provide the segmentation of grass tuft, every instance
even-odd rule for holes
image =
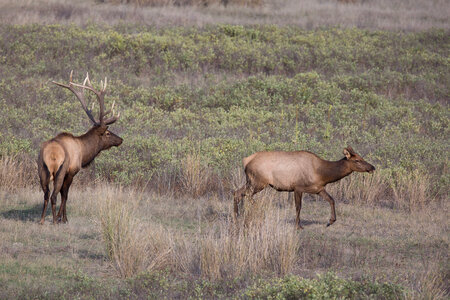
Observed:
[[[180,179],[183,190],[185,192],[192,197],[196,197],[204,195],[210,188],[211,171],[205,166],[201,156],[197,152],[192,154],[188,154],[183,160],[181,164],[181,179]]]
[[[119,276],[125,278],[133,276],[141,272],[161,269],[169,263],[169,258],[172,251],[170,236],[161,226],[149,226],[141,221],[136,217],[138,210],[136,198],[128,201],[122,201],[115,196],[121,193],[120,189],[112,188],[102,195],[102,199],[100,205],[99,216],[102,236],[107,256]]]
[[[236,223],[221,222],[206,234],[201,240],[200,258],[202,275],[209,279],[214,280],[230,279],[238,277],[270,273],[282,276],[292,271],[298,258],[298,251],[300,247],[300,240],[295,227],[280,220],[276,214],[271,213],[261,214],[261,205],[254,204],[255,209],[247,213],[243,220]],[[255,211],[259,219],[253,215],[249,222],[250,215]]]

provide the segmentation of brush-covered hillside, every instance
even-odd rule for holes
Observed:
[[[292,1],[208,1],[201,4],[110,1],[21,1],[0,3],[0,273],[0,298],[67,299],[221,298],[260,299],[446,299],[449,295],[449,224],[448,220],[450,109],[450,24],[441,17],[446,10],[439,0],[431,8],[427,1],[397,1],[386,11],[384,1],[302,1],[302,6]],[[67,203],[69,223],[52,226],[50,215],[43,226],[38,225],[43,199],[35,164],[41,143],[64,131],[80,136],[92,126],[75,95],[51,82],[67,83],[72,69],[74,82],[82,83],[88,72],[95,89],[107,78],[106,107],[115,102],[121,118],[108,129],[124,138],[123,144],[102,152],[91,165],[76,176]],[[246,181],[242,168],[242,158],[261,150],[308,150],[327,160],[340,160],[348,145],[377,168],[375,174],[354,174],[326,188],[337,202],[337,222],[326,229],[330,205],[317,196],[304,195],[301,232],[294,228],[295,210],[291,196],[269,190],[255,196],[256,204],[243,203],[241,219],[232,219],[232,192]],[[97,100],[86,93],[90,105]],[[305,19],[295,17],[302,12]]]

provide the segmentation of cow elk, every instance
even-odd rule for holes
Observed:
[[[263,152],[257,152],[243,159],[244,170],[246,175],[246,184],[234,192],[234,217],[238,218],[238,207],[239,203],[244,197],[249,198],[253,204],[252,196],[269,186],[278,191],[293,191],[295,196],[296,220],[296,224],[298,228],[302,228],[300,221],[300,214],[302,202],[302,193],[317,194],[330,203],[331,209],[331,217],[327,225],[328,226],[336,222],[335,204],[334,199],[325,191],[325,186],[330,183],[335,182],[347,176],[353,172],[367,172],[372,173],[376,168],[367,162],[350,147],[348,147],[343,150],[345,157],[337,161],[327,161],[322,159],[313,153],[305,151],[299,151],[287,152],[283,151]]]
[[[83,84],[79,84],[72,82],[72,71],[70,75],[70,79],[68,85],[52,81],[54,84],[68,89],[75,94],[87,115],[94,125],[85,134],[78,136],[63,132],[50,140],[45,142],[41,146],[38,161],[38,169],[40,181],[44,194],[44,201],[40,224],[44,224],[46,209],[48,204],[50,191],[49,184],[53,180],[53,191],[50,198],[52,207],[53,223],[67,222],[66,205],[69,189],[74,177],[81,169],[89,165],[100,152],[121,144],[123,139],[108,130],[108,125],[112,124],[118,120],[120,113],[115,116],[114,109],[114,103],[109,111],[105,112],[104,105],[104,98],[107,85],[107,79],[101,82],[101,87],[100,91],[94,89],[90,82],[88,74]],[[85,90],[93,92],[98,100],[99,106],[99,118],[97,122],[94,117],[91,110],[88,109],[85,98]],[[58,214],[56,216],[56,202],[58,193],[61,193],[61,203]],[[110,117],[106,118],[110,113]]]

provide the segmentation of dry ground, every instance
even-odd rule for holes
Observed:
[[[125,189],[110,185],[99,184],[94,187],[74,187],[69,194],[68,211],[69,224],[52,226],[49,212],[44,226],[38,225],[42,202],[42,192],[34,188],[12,191],[0,191],[0,287],[5,295],[48,295],[65,284],[69,277],[79,282],[79,277],[88,276],[109,285],[117,282],[118,278],[143,271],[172,270],[178,276],[218,280],[247,277],[249,273],[267,275],[297,274],[307,278],[332,270],[342,277],[356,279],[369,278],[401,284],[409,289],[408,295],[414,298],[445,298],[449,276],[448,251],[449,241],[448,202],[411,213],[396,209],[343,203],[337,199],[337,222],[329,228],[325,227],[329,214],[329,204],[319,198],[305,197],[302,214],[304,230],[294,230],[294,207],[287,194],[267,191],[256,197],[257,201],[249,214],[248,203],[240,225],[246,222],[247,229],[237,229],[231,218],[231,198],[213,195],[199,198],[164,196],[137,189]],[[115,253],[122,257],[108,257],[104,225],[109,215],[123,230],[132,229],[124,238],[128,238],[127,258],[117,248]]]

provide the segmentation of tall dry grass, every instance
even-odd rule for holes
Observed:
[[[212,187],[213,183],[211,182],[212,172],[205,164],[200,154],[194,152],[194,153],[188,155],[182,160],[182,164],[180,180],[183,191],[189,195],[193,197],[197,197],[205,194]]]
[[[14,191],[18,189],[27,187],[32,186],[38,184],[37,170],[37,166],[36,162],[27,157],[9,156],[0,156],[0,189],[8,191]]]
[[[353,174],[341,180],[334,184],[329,185],[327,189],[336,199],[356,205],[385,206],[400,209],[411,212],[418,211],[429,205],[436,204],[440,201],[439,196],[432,193],[433,189],[433,179],[427,174],[418,170],[408,173],[385,173],[378,171],[373,174]]]
[[[163,268],[170,263],[170,256],[173,246],[173,241],[170,234],[161,226],[142,222],[138,217],[139,203],[139,197],[131,197],[127,199],[122,198],[126,195],[120,188],[109,187],[104,188],[98,203],[98,218],[106,253],[118,275],[122,277],[130,277],[142,271],[150,271]],[[136,196],[136,192],[134,191],[129,193]]]
[[[433,201],[431,190],[432,178],[428,175],[416,170],[406,174],[398,174],[392,184],[393,198],[396,207],[402,208],[411,211],[418,211],[424,208]]]
[[[336,199],[342,200],[349,203],[359,205],[370,205],[370,206],[387,204],[384,202],[388,201],[389,195],[389,186],[385,176],[380,172],[376,172],[372,174],[353,174],[339,181],[334,184],[330,184],[327,188],[328,192]]]
[[[426,299],[441,300],[448,299],[450,292],[450,270],[448,262],[440,265],[433,263],[426,263],[423,272],[417,280],[417,289],[412,291],[407,295],[406,299]],[[441,258],[443,262],[447,258]]]
[[[200,241],[200,258],[201,272],[204,277],[214,280],[230,279],[243,276],[269,274],[285,275],[291,272],[295,266],[298,259],[298,252],[300,245],[300,239],[298,233],[292,225],[280,221],[276,214],[269,211],[260,222],[249,222],[245,227],[241,221],[236,224],[226,222],[222,222],[218,224],[205,235]],[[256,214],[260,216],[260,210],[256,210]]]
[[[188,275],[198,271],[200,276],[213,280],[228,279],[251,274],[287,274],[294,268],[298,255],[300,240],[294,226],[285,222],[285,216],[280,217],[278,212],[270,208],[272,204],[269,199],[261,199],[246,209],[245,217],[234,223],[227,219],[218,219],[198,225],[200,230],[188,236],[180,232],[169,231],[159,223],[148,218],[141,208],[149,203],[150,199],[134,190],[128,191],[120,188],[108,186],[95,193],[95,203],[99,213],[91,215],[97,218],[106,254],[118,276],[128,278],[141,272],[168,269]]]

